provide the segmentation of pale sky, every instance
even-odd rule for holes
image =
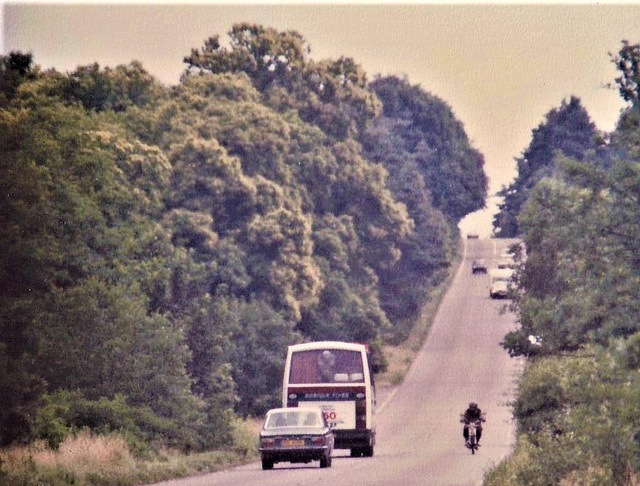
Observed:
[[[234,23],[246,21],[282,30],[296,29],[308,41],[313,59],[353,57],[372,78],[376,74],[406,75],[409,81],[444,100],[463,124],[473,146],[484,154],[492,194],[515,177],[515,161],[531,142],[531,131],[543,121],[546,113],[572,95],[579,97],[599,130],[612,131],[624,105],[617,91],[603,87],[618,75],[608,53],[618,53],[622,39],[640,43],[640,3],[612,4],[608,3],[544,5],[527,3],[519,5],[470,3],[428,4],[369,3],[269,4],[146,3],[137,5],[76,3],[53,4],[5,2],[0,17],[1,32],[0,47],[4,55],[14,50],[33,53],[35,64],[65,72],[96,61],[103,67],[139,60],[148,71],[165,84],[175,84],[184,68],[182,58],[212,35],[218,34],[224,39]],[[496,211],[490,199],[490,208],[463,221],[462,232],[473,231],[487,237],[491,230],[491,213]]]

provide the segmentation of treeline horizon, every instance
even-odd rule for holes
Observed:
[[[3,246],[0,262],[0,447],[43,439],[54,449],[72,432],[86,427],[96,433],[124,433],[132,450],[143,456],[166,446],[190,452],[231,445],[234,418],[258,415],[277,404],[286,345],[309,340],[341,340],[368,343],[376,370],[385,370],[383,344],[403,341],[433,288],[444,279],[459,250],[458,223],[463,216],[484,207],[487,189],[483,155],[471,145],[462,125],[444,101],[398,75],[369,79],[357,61],[346,57],[312,62],[305,39],[295,31],[282,32],[254,24],[236,24],[229,33],[230,47],[222,47],[216,35],[185,55],[185,72],[176,86],[163,86],[137,62],[107,68],[92,63],[67,73],[39,68],[36,54],[15,52],[0,57],[0,229]]]

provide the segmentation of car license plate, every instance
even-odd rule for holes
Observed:
[[[297,447],[304,446],[306,442],[302,439],[283,439],[281,445],[282,443],[282,447]]]

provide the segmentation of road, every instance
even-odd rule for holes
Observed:
[[[402,384],[378,408],[378,433],[375,454],[373,458],[349,458],[347,449],[334,451],[333,466],[327,469],[319,469],[318,463],[302,464],[277,463],[273,471],[262,471],[259,463],[207,475],[159,483],[165,486],[232,486],[245,485],[280,486],[327,484],[334,486],[372,485],[427,486],[474,486],[481,484],[484,473],[509,453],[515,438],[515,425],[512,421],[509,403],[513,398],[523,362],[509,357],[498,343],[514,325],[514,314],[500,312],[506,301],[489,299],[489,276],[481,274],[471,275],[471,263],[474,258],[484,258],[490,268],[495,267],[501,251],[513,242],[508,240],[479,239],[466,241],[464,259],[438,310],[428,337]],[[480,450],[473,456],[464,446],[459,415],[471,401],[476,401],[486,414],[486,422]]]

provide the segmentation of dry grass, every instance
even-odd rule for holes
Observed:
[[[117,436],[92,436],[87,431],[76,436],[67,438],[57,451],[50,450],[43,444],[39,444],[33,455],[33,460],[40,466],[53,468],[58,467],[69,468],[73,466],[74,470],[81,474],[92,471],[119,468],[130,468],[135,462],[123,437]]]
[[[10,478],[52,478],[41,484],[59,484],[70,483],[85,484],[85,480],[90,477],[105,476],[127,476],[135,467],[135,462],[124,439],[118,436],[94,436],[87,432],[83,432],[75,436],[68,437],[61,445],[57,451],[49,449],[44,441],[39,441],[27,447],[13,447],[0,451],[0,459],[3,470]]]
[[[239,447],[233,450],[186,455],[176,451],[162,450],[156,459],[150,460],[137,459],[131,454],[124,438],[117,435],[99,436],[86,432],[67,438],[57,451],[50,450],[44,442],[39,442],[26,447],[16,447],[0,450],[0,486],[13,486],[19,484],[23,486],[64,486],[68,485],[81,486],[146,484],[168,479],[184,477],[223,469],[255,460],[256,454],[256,440],[250,424],[239,422],[236,433]]]

